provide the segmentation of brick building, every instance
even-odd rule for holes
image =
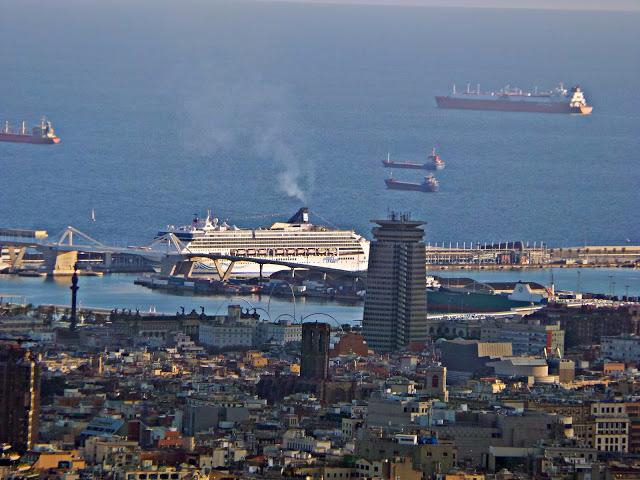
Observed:
[[[533,319],[540,319],[546,322],[559,319],[561,329],[566,332],[565,341],[565,347],[569,348],[583,345],[600,344],[602,336],[613,336],[623,334],[640,334],[640,309],[630,306],[616,307],[603,307],[583,306],[579,308],[555,305],[550,306],[533,314],[526,318]]]

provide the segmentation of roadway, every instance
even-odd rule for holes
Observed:
[[[311,266],[307,264],[280,260],[269,258],[241,256],[209,253],[211,254],[194,253],[188,250],[173,234],[169,234],[155,240],[149,246],[142,246],[116,247],[103,244],[73,227],[67,227],[56,241],[48,237],[40,238],[16,235],[0,235],[0,246],[9,246],[17,248],[32,248],[40,251],[51,250],[58,252],[77,252],[103,254],[123,254],[143,257],[151,261],[159,263],[168,257],[175,257],[176,261],[197,259],[226,260],[232,262],[249,262],[261,265],[276,265],[294,269],[306,269],[331,274],[335,274],[361,278],[366,277],[366,271],[348,271],[328,266]],[[5,231],[9,229],[0,229]]]

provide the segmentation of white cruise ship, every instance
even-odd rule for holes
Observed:
[[[225,222],[220,223],[217,218],[211,218],[209,214],[203,219],[195,217],[191,225],[178,227],[168,226],[166,230],[158,232],[157,238],[172,232],[183,244],[186,251],[193,253],[216,254],[256,258],[264,258],[312,266],[323,266],[348,271],[365,271],[368,265],[369,241],[352,230],[339,230],[310,223],[308,209],[302,207],[288,222],[277,222],[267,228],[247,229],[229,225]],[[259,265],[253,262],[235,262],[233,276],[257,276],[259,272]],[[280,265],[264,264],[262,274],[266,276],[287,268]],[[198,265],[198,270],[214,268],[211,262],[204,260]],[[220,260],[221,268],[226,269],[230,262],[226,260]]]

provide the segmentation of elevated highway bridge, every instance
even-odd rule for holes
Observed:
[[[7,251],[10,271],[22,268],[26,249],[33,249],[42,253],[44,262],[43,270],[50,275],[71,275],[78,260],[78,252],[103,255],[105,267],[109,267],[113,254],[126,255],[143,258],[160,266],[161,272],[167,275],[178,274],[190,276],[199,260],[207,259],[211,260],[221,280],[227,280],[233,273],[233,269],[238,262],[250,262],[259,264],[261,273],[263,265],[277,265],[293,271],[303,269],[358,278],[366,277],[366,271],[360,272],[347,271],[331,267],[315,266],[269,258],[218,254],[205,254],[192,252],[172,233],[165,234],[145,246],[115,247],[101,242],[69,225],[56,237],[50,238],[45,230],[27,230],[0,228],[0,246]]]

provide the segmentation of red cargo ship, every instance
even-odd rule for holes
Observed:
[[[427,164],[429,168],[427,169],[436,170],[440,170],[444,169],[445,165],[445,163],[440,156],[436,152],[435,147],[434,147],[431,154],[428,157],[431,163]]]
[[[481,92],[479,85],[474,92],[468,86],[466,92],[457,93],[454,85],[452,95],[446,96],[435,96],[438,108],[477,110],[508,111],[521,112],[554,113],[577,114],[586,115],[593,111],[593,107],[587,104],[584,94],[579,86],[574,87],[569,91],[561,85],[556,90],[545,92],[526,92],[520,89],[506,87],[498,92]]]
[[[28,143],[33,144],[56,144],[60,142],[60,138],[56,135],[51,123],[43,117],[41,121],[40,125],[33,127],[30,132],[25,121],[23,121],[19,130],[14,132],[8,121],[5,122],[4,128],[0,133],[0,142]]]

